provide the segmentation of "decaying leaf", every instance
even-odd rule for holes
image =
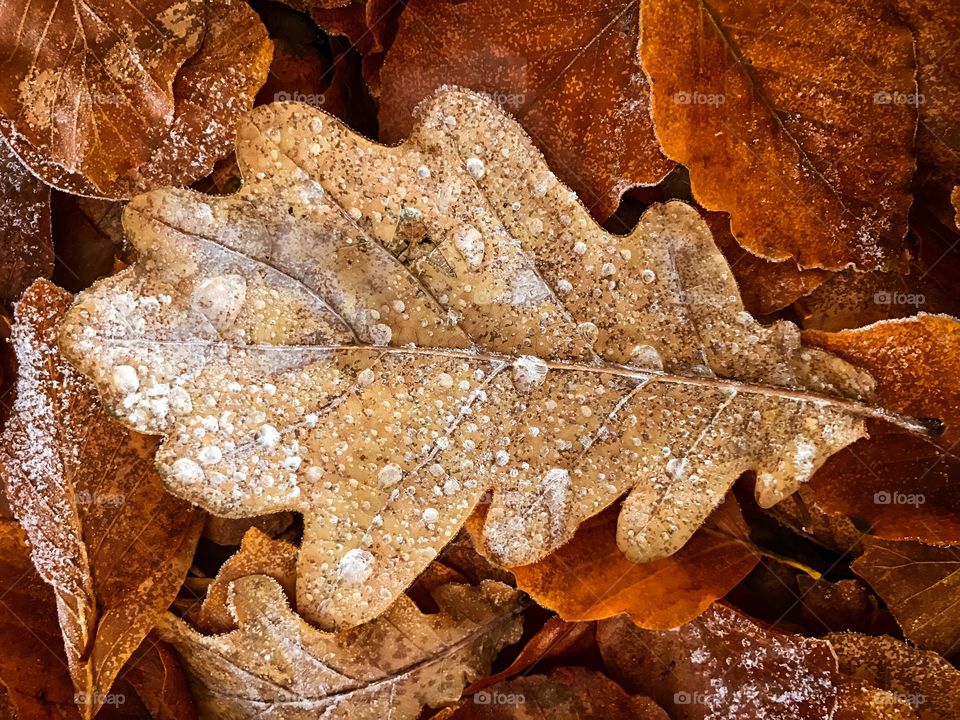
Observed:
[[[279,583],[265,576],[247,576],[233,582],[230,605],[239,628],[225,635],[203,636],[169,613],[160,623],[159,633],[176,647],[184,661],[201,715],[226,720],[245,718],[297,720],[318,718],[368,720],[417,718],[424,704],[436,707],[458,699],[464,684],[486,674],[497,651],[519,639],[521,627],[516,591],[490,580],[478,588],[465,585],[447,585],[433,593],[441,612],[426,616],[403,594],[379,618],[357,628],[335,635],[314,629],[291,611]]]
[[[890,692],[897,701],[911,706],[920,720],[937,720],[960,717],[960,672],[937,654],[916,648],[888,636],[873,637],[852,633],[835,633],[826,637],[838,657],[840,672],[851,678],[866,682],[877,688]]]
[[[867,683],[854,681],[841,684],[839,688],[837,709],[831,720],[917,720],[918,716],[907,699],[898,697],[895,693],[877,688]]]
[[[245,534],[253,527],[269,536],[275,536],[290,528],[294,521],[292,513],[276,513],[254,518],[219,518],[208,514],[204,525],[203,536],[215,543],[221,545],[240,545]]]
[[[897,633],[896,624],[889,612],[880,609],[878,600],[861,580],[845,579],[832,583],[822,578],[815,580],[806,574],[799,574],[796,579],[801,614],[812,634],[819,635],[829,632],[855,631],[870,634],[881,634],[885,631]]]
[[[65,362],[56,349],[57,324],[69,304],[71,296],[45,281],[36,281],[18,303],[13,337],[19,368],[13,412],[0,439],[0,476],[5,484],[10,504],[30,539],[33,560],[42,578],[54,588],[61,630],[73,680],[84,715],[90,718],[105,701],[115,676],[175,596],[190,563],[201,526],[200,514],[165,492],[152,462],[155,441],[132,433],[105,414],[93,387]]]
[[[821,545],[841,553],[857,552],[864,534],[848,517],[838,512],[828,512],[818,505],[816,499],[808,484],[792,495],[766,511],[783,525]]]
[[[742,307],[729,269],[697,212],[679,201],[651,207],[626,238],[605,233],[556,179],[519,126],[486,97],[448,90],[421,107],[422,122],[404,145],[387,148],[357,136],[333,118],[305,105],[279,104],[257,109],[239,131],[238,160],[247,184],[228,198],[175,189],[142,195],[127,206],[124,226],[141,257],[132,267],[93,286],[73,306],[60,338],[65,354],[98,384],[104,402],[135,430],[166,435],[156,458],[169,490],[221,516],[239,517],[286,510],[304,513],[304,532],[298,566],[297,611],[324,628],[357,624],[379,614],[456,533],[481,497],[493,490],[481,549],[504,566],[533,563],[571,538],[578,525],[626,493],[618,525],[617,544],[635,563],[665,558],[683,546],[745,470],[757,470],[757,499],[766,508],[792,493],[834,452],[864,434],[864,416],[883,417],[919,431],[925,426],[863,404],[873,381],[828,353],[803,347],[793,324],[759,325]]]
[[[960,378],[954,365],[960,351],[960,321],[950,316],[920,314],[910,319],[879,322],[864,328],[834,333],[807,331],[803,338],[835,353],[871,372],[877,380],[877,397],[886,407],[920,416],[938,418],[943,422],[944,432],[936,438],[918,438],[881,423],[871,429],[871,439],[861,440],[830,459],[809,484],[818,502],[827,510],[856,518],[877,537],[926,541],[935,544],[960,542],[960,493],[956,490],[960,467],[955,448],[960,439]]]
[[[381,71],[380,114],[381,140],[393,143],[408,135],[414,125],[413,107],[444,85],[457,85],[487,92],[520,121],[562,181],[574,189],[599,220],[614,213],[623,192],[633,186],[656,184],[673,166],[662,154],[653,133],[648,86],[636,54],[640,5],[638,0],[614,3],[603,0],[519,0],[505,13],[501,5],[480,0],[410,0],[400,18],[400,27]]]
[[[251,575],[267,575],[277,581],[289,597],[295,597],[297,548],[293,545],[281,540],[275,540],[253,527],[244,536],[240,549],[222,565],[216,577],[209,587],[196,622],[197,626],[206,633],[223,633],[237,627],[228,607],[228,591],[234,580]]]
[[[83,6],[90,16],[81,21],[95,24],[97,43],[76,54],[78,66],[22,69],[21,45],[10,61],[4,83],[13,88],[0,86],[0,131],[31,170],[53,186],[78,194],[122,199],[154,187],[187,184],[207,174],[232,145],[236,121],[250,106],[269,69],[272,45],[255,12],[242,0],[188,0],[174,4],[165,0],[151,0],[146,7]],[[41,36],[47,13],[19,1],[0,15],[0,31],[13,38],[22,21],[32,37]],[[55,58],[64,50],[55,46],[60,42],[80,44],[84,38],[70,5],[57,4],[51,27],[61,31],[44,42],[44,52]],[[83,55],[91,52],[107,59],[103,64]],[[151,59],[143,64],[138,61],[141,52]],[[133,13],[134,20],[124,22],[125,14]]]
[[[865,542],[865,552],[851,564],[854,571],[868,581],[892,611],[907,638],[921,646],[949,657],[960,650],[960,606],[956,603],[960,591],[960,551],[955,547],[937,547],[915,542],[902,542],[868,538]]]
[[[541,720],[545,718],[576,718],[580,720],[608,720],[612,718],[630,718],[634,720],[669,720],[669,716],[649,698],[626,694],[622,688],[601,673],[577,667],[555,669],[546,674],[529,675],[498,683],[453,706],[434,716],[431,720]]]
[[[729,496],[683,548],[668,558],[640,564],[630,562],[616,546],[616,507],[610,508],[581,525],[571,541],[535,564],[511,568],[519,588],[530,594],[540,605],[553,609],[563,618],[574,621],[600,620],[626,612],[641,627],[656,629],[674,628],[696,618],[714,601],[722,597],[752,570],[760,558],[749,543],[749,533],[735,499]]]
[[[598,623],[597,637],[605,663],[613,676],[629,691],[649,695],[676,720],[697,720],[789,718],[800,720],[821,720],[831,717],[837,698],[835,679],[836,660],[827,642],[764,629],[731,608],[716,604],[699,618],[675,630],[659,631],[641,630],[624,615]]]
[[[15,300],[32,281],[39,277],[49,277],[53,270],[54,258],[51,236],[50,205],[50,189],[27,170],[5,142],[0,139],[0,199],[2,206],[0,213],[0,301]]]
[[[911,180],[914,169],[913,144],[917,121],[916,104],[902,100],[916,96],[915,56],[911,32],[888,7],[860,0],[841,3],[819,0],[786,6],[772,0],[644,0],[641,6],[641,58],[651,84],[655,130],[666,155],[689,168],[694,195],[705,208],[729,212],[734,237],[755,254],[778,261],[793,257],[802,268],[840,269],[852,263],[860,269],[877,269],[899,253],[907,228]]]
[[[176,654],[170,646],[162,641],[148,637],[131,657],[123,672],[124,680],[132,686],[150,714],[151,720],[194,720],[197,715],[186,679]]]
[[[25,533],[15,521],[0,518],[0,648],[0,682],[6,689],[8,699],[20,720],[79,720],[80,715],[74,702],[74,691],[58,626],[56,603],[51,589],[38,575],[32,564]]]

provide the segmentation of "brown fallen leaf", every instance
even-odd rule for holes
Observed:
[[[0,302],[8,302],[17,299],[25,288],[37,277],[49,277],[53,272],[54,258],[51,231],[50,188],[34,176],[25,168],[6,142],[0,139],[0,199],[2,203],[0,220]]]
[[[599,672],[577,667],[555,668],[546,674],[530,675],[500,682],[434,715],[431,720],[541,720],[545,718],[576,718],[580,720],[608,720],[612,718],[630,718],[634,720],[669,720],[669,716],[649,698],[628,694],[617,684]]]
[[[597,640],[610,675],[629,691],[649,695],[676,720],[716,718],[736,718],[740,720],[760,720],[766,718],[795,718],[799,720],[821,720],[831,717],[837,701],[837,688],[835,683],[836,661],[829,643],[762,628],[746,617],[726,606],[715,604],[699,618],[675,630],[659,631],[641,630],[624,615],[598,623]]]
[[[381,141],[393,143],[408,135],[414,126],[413,107],[443,86],[455,85],[487,92],[523,125],[561,180],[575,190],[597,219],[604,220],[616,210],[623,192],[634,186],[656,184],[674,166],[660,153],[649,113],[649,90],[636,54],[640,1],[613,3],[603,0],[520,0],[506,13],[501,5],[480,0],[410,0],[400,17],[400,26],[381,71],[380,116]]]
[[[810,487],[806,485],[792,495],[766,511],[783,525],[801,535],[805,536],[820,545],[843,554],[850,552],[858,552],[864,533],[846,516],[838,512],[828,512],[819,505]]]
[[[935,544],[960,542],[960,497],[955,479],[960,471],[956,448],[960,440],[960,379],[954,365],[960,351],[960,321],[949,316],[920,314],[914,318],[876,323],[865,328],[832,333],[805,331],[804,340],[836,353],[872,373],[877,381],[877,399],[887,407],[919,416],[938,418],[944,423],[944,432],[936,438],[920,438],[902,433],[883,423],[871,428],[871,438],[861,440],[831,458],[813,478],[810,487],[822,508],[852,517],[878,537],[926,541]]]
[[[851,264],[862,270],[879,268],[898,256],[906,233],[914,161],[913,146],[917,120],[916,106],[899,99],[916,95],[916,69],[912,33],[888,7],[860,0],[842,3],[820,0],[785,7],[775,0],[643,0],[640,49],[643,67],[650,79],[656,134],[666,155],[689,168],[694,197],[706,208],[730,213],[733,236],[753,253],[772,260],[794,259],[803,268],[840,269]]]
[[[503,670],[473,683],[463,691],[464,696],[470,695],[503,681],[512,679],[519,675],[526,675],[535,667],[555,659],[561,659],[569,653],[574,653],[583,648],[593,646],[595,641],[595,627],[593,623],[569,623],[556,616],[552,616],[544,624],[525,644],[515,659]]]
[[[56,601],[50,587],[40,578],[32,564],[26,535],[17,523],[3,518],[0,522],[0,648],[0,681],[6,689],[8,699],[20,720],[79,720],[80,715],[74,701],[74,690],[58,625]]]
[[[245,535],[239,550],[222,565],[216,577],[209,587],[195,623],[199,629],[208,634],[228,632],[236,627],[236,623],[230,612],[228,604],[228,592],[232,582],[240,578],[252,575],[265,575],[271,577],[279,583],[288,597],[295,597],[297,547],[289,543],[271,538],[255,528],[251,528]]]
[[[177,649],[185,663],[201,716],[229,720],[254,717],[293,720],[323,717],[380,720],[388,715],[396,720],[417,718],[424,704],[435,708],[458,699],[465,683],[487,674],[496,652],[520,638],[521,624],[516,591],[490,580],[479,587],[447,585],[433,593],[440,613],[425,615],[403,594],[377,620],[336,635],[316,630],[291,611],[279,583],[265,576],[247,576],[234,581],[229,604],[239,628],[225,635],[203,636],[169,613],[161,621],[158,632]]]
[[[0,472],[11,506],[30,538],[33,560],[41,577],[55,589],[60,628],[79,704],[85,717],[92,717],[108,697],[110,687],[117,673],[176,595],[191,560],[202,523],[199,513],[165,492],[153,465],[154,440],[127,431],[105,413],[92,386],[62,359],[55,345],[58,324],[72,297],[46,281],[37,281],[25,292],[17,308],[13,337],[19,368],[13,412],[0,439]]]
[[[831,720],[918,720],[917,715],[908,701],[889,691],[880,689],[863,682],[852,681],[841,684],[839,688],[837,709]]]
[[[630,562],[615,544],[617,507],[610,508],[581,525],[572,540],[537,563],[510,568],[520,589],[528,593],[541,605],[555,611],[567,621],[599,620],[626,613],[641,627],[656,629],[674,628],[695,619],[713,602],[722,597],[751,571],[760,558],[749,542],[749,532],[734,498],[729,496],[684,547],[668,558],[640,564]]]
[[[241,129],[237,157],[247,183],[236,196],[214,197],[177,189],[142,195],[127,206],[124,225],[141,257],[132,267],[93,286],[74,304],[60,338],[65,352],[97,384],[106,405],[138,431],[167,435],[156,457],[168,489],[219,516],[238,517],[288,510],[305,514],[298,570],[298,612],[324,628],[354,625],[375,616],[415,578],[457,532],[486,491],[493,491],[481,549],[502,565],[530,564],[569,541],[579,524],[626,494],[618,524],[617,545],[635,563],[667,557],[684,545],[744,471],[758,470],[756,497],[765,508],[791,494],[834,452],[864,434],[864,416],[883,417],[920,432],[925,426],[864,404],[871,378],[828,354],[803,347],[792,323],[759,324],[742,309],[730,271],[697,211],[679,201],[651,207],[627,238],[606,234],[555,178],[517,124],[482,95],[449,90],[422,107],[422,123],[404,145],[387,148],[357,136],[333,118],[305,105],[277,104],[257,109]]]
[[[872,637],[853,633],[837,633],[825,636],[838,657],[840,672],[845,676],[868,683],[892,694],[899,703],[909,705],[921,720],[937,720],[960,717],[960,672],[937,654],[919,649],[887,636]]]
[[[915,542],[902,542],[869,538],[864,541],[865,552],[853,562],[852,569],[869,583],[890,608],[903,630],[905,636],[914,643],[948,657],[960,650],[960,608],[956,601],[960,588],[960,553],[955,546],[937,547]]]
[[[52,195],[53,237],[56,250],[56,266],[53,277],[55,284],[73,293],[87,287],[98,278],[111,274],[117,268],[118,256],[122,254],[124,238],[120,217],[123,203],[95,198],[91,198],[54,191]]]
[[[132,686],[148,710],[152,720],[194,720],[197,715],[187,681],[180,664],[178,657],[171,647],[164,642],[148,636],[130,659],[122,674],[124,679]]]
[[[253,528],[273,537],[287,530],[295,522],[292,513],[277,513],[254,518],[246,518],[240,519],[224,518],[208,515],[205,521],[203,533],[204,537],[219,545],[240,545],[246,532]]]
[[[844,579],[833,583],[822,578],[815,580],[807,575],[799,574],[796,579],[800,608],[810,634],[818,636],[828,632],[854,631],[869,634],[897,633],[896,623],[888,611],[881,609],[877,599],[862,581],[854,579]]]
[[[34,135],[22,132],[19,117],[8,112],[0,86],[0,110],[7,118],[0,123],[0,130],[26,165],[47,182],[60,189],[77,194],[122,199],[156,187],[188,184],[211,172],[215,162],[231,150],[237,119],[252,106],[253,98],[266,77],[273,47],[255,12],[242,0],[187,0],[174,6],[161,0],[150,0],[153,6],[167,6],[153,21],[159,28],[177,33],[178,40],[169,40],[166,47],[156,38],[149,38],[151,63],[163,58],[154,48],[164,46],[172,55],[175,48],[190,50],[180,59],[169,78],[159,85],[165,89],[162,118],[151,113],[161,104],[157,98],[142,99],[144,89],[114,80],[109,92],[92,87],[89,113],[105,134],[102,142],[110,146],[108,150],[98,144],[85,151],[93,163],[82,164],[51,150],[48,143],[38,144]],[[55,89],[60,72],[48,72],[28,81],[37,86],[29,97],[35,105],[39,99],[59,105]],[[131,63],[141,49],[132,41],[112,44],[117,63]],[[77,128],[78,137],[101,139],[97,132]],[[147,33],[150,23],[134,22],[142,30],[132,34],[134,40]],[[124,122],[128,114],[139,114],[144,126]],[[140,18],[156,8],[137,8]],[[27,22],[39,21],[31,14]],[[110,167],[100,168],[110,159]]]

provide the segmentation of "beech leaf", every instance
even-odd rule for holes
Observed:
[[[5,301],[15,300],[32,281],[39,277],[50,277],[54,268],[54,256],[51,235],[51,195],[49,187],[36,178],[24,167],[5,141],[0,140],[0,200],[2,204],[0,215],[0,300]]]
[[[650,207],[629,237],[613,236],[597,226],[573,194],[558,182],[518,125],[484,96],[451,89],[422,107],[419,127],[403,145],[387,148],[358,136],[338,121],[304,104],[276,104],[257,109],[239,131],[238,159],[246,184],[232,197],[211,197],[187,190],[156,191],[129,202],[123,222],[140,259],[79,296],[64,325],[60,344],[73,363],[96,382],[106,405],[137,431],[165,435],[156,459],[169,490],[221,516],[240,517],[287,510],[304,513],[304,531],[298,564],[297,611],[324,628],[357,624],[375,616],[403,591],[457,532],[486,491],[493,490],[481,549],[504,566],[533,563],[570,539],[579,524],[626,494],[618,524],[617,545],[635,563],[659,559],[681,548],[744,471],[758,471],[757,499],[765,508],[790,495],[833,453],[864,434],[864,417],[883,417],[915,431],[926,426],[862,403],[873,385],[870,377],[827,353],[803,347],[793,324],[760,325],[742,308],[731,273],[697,211],[678,201]]]
[[[815,0],[786,7],[774,0],[644,0],[641,5],[641,59],[650,80],[655,131],[666,155],[689,168],[694,197],[707,209],[729,212],[734,237],[753,253],[776,261],[793,257],[802,268],[840,269],[851,263],[862,270],[879,268],[898,255],[906,233],[914,160],[913,149],[917,120],[916,104],[902,100],[917,95],[913,35],[890,8],[861,0],[838,4],[828,0]]]
[[[189,566],[202,524],[200,514],[164,491],[152,461],[155,441],[131,432],[106,415],[91,384],[68,365],[56,349],[57,324],[70,302],[70,295],[47,282],[38,280],[25,293],[17,307],[13,336],[19,367],[13,412],[0,439],[0,478],[5,484],[10,504],[30,539],[33,560],[42,578],[54,588],[66,655],[84,717],[92,717],[105,700],[114,678],[176,595]]]
[[[425,616],[404,594],[373,622],[333,636],[312,627],[291,611],[280,585],[270,577],[256,575],[233,581],[230,605],[239,628],[224,635],[202,636],[173,615],[167,614],[158,627],[160,634],[178,650],[185,664],[201,715],[226,720],[245,718],[297,720],[318,718],[368,720],[417,718],[424,704],[436,707],[457,700],[465,683],[488,674],[492,659],[501,648],[520,639],[522,621],[516,592],[496,581],[486,581],[479,587],[448,585],[434,591],[440,612]]]

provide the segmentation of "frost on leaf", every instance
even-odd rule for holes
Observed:
[[[202,524],[199,514],[165,491],[151,460],[156,441],[131,432],[106,414],[92,385],[63,360],[56,348],[57,323],[70,302],[70,295],[42,280],[27,289],[17,308],[13,338],[19,369],[12,414],[0,439],[0,476],[12,509],[29,537],[34,565],[42,578],[53,587],[66,656],[85,717],[92,717],[106,696],[119,671],[175,596],[189,566]]]
[[[794,492],[830,455],[864,434],[863,415],[887,415],[851,399],[869,395],[871,379],[823,350],[803,348],[793,324],[760,325],[743,309],[730,271],[697,212],[679,201],[651,207],[628,237],[611,236],[596,225],[574,195],[558,182],[518,125],[485,97],[454,89],[421,106],[419,124],[407,142],[391,149],[357,136],[336,120],[303,104],[259,107],[239,129],[238,158],[246,183],[233,197],[211,197],[187,190],[158,191],[138,197],[127,206],[124,225],[140,257],[132,267],[80,295],[60,335],[65,354],[96,382],[107,406],[138,431],[165,435],[156,459],[169,490],[221,516],[243,517],[286,510],[303,513],[305,527],[298,565],[297,610],[323,627],[354,625],[375,616],[403,591],[452,537],[488,490],[494,491],[484,530],[484,551],[505,566],[532,563],[568,541],[580,523],[626,494],[618,526],[618,545],[634,562],[662,558],[678,550],[715,508],[739,474],[756,469],[758,500],[768,507]]]
[[[440,612],[425,616],[406,595],[402,595],[379,619],[336,635],[317,630],[291,611],[280,585],[272,578],[256,575],[235,579],[229,601],[238,629],[224,635],[202,636],[171,614],[164,616],[158,629],[162,637],[174,645],[183,659],[202,716],[233,720],[249,718],[296,720],[317,718],[369,720],[417,718],[424,705],[437,707],[458,699],[465,682],[487,675],[496,652],[520,638],[522,624],[516,592],[495,581],[486,581],[479,587],[447,584],[432,593]]]

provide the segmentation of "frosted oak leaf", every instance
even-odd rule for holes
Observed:
[[[219,515],[240,517],[286,510],[302,512],[305,528],[298,561],[297,608],[322,628],[356,625],[382,612],[455,534],[477,503],[492,490],[483,550],[505,566],[534,562],[569,539],[579,524],[626,493],[618,528],[618,546],[635,562],[667,556],[683,545],[743,471],[758,471],[757,497],[766,507],[792,493],[831,454],[864,434],[864,415],[885,415],[858,402],[870,392],[871,379],[826,352],[801,347],[797,328],[786,322],[761,327],[743,308],[728,267],[696,211],[678,202],[651,207],[628,237],[611,236],[595,224],[579,201],[557,181],[520,126],[483,95],[449,89],[419,107],[419,126],[402,146],[385,147],[360,137],[333,118],[298,103],[259,107],[239,129],[237,155],[246,183],[233,197],[208,197],[189,190],[158,191],[138,197],[126,208],[124,226],[141,257],[131,268],[99,283],[78,298],[60,337],[66,355],[97,383],[106,404],[139,431],[166,435],[156,459],[169,489]]]

